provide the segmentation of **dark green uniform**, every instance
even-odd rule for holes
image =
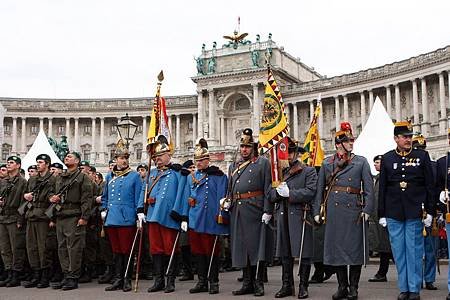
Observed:
[[[26,211],[25,217],[27,221],[26,238],[27,253],[30,265],[33,271],[33,279],[29,284],[35,286],[41,278],[41,271],[45,270],[43,278],[46,286],[48,286],[49,268],[50,267],[49,263],[46,259],[46,240],[49,228],[49,218],[44,214],[49,205],[49,192],[52,190],[55,183],[55,178],[49,173],[45,174],[47,175],[31,177],[28,183],[26,192],[32,192],[33,194],[32,206]]]
[[[88,221],[90,213],[93,194],[91,181],[88,176],[78,170],[70,172],[66,172],[56,179],[55,192],[52,194],[58,194],[61,189],[72,183],[70,187],[65,193],[61,195],[60,210],[55,212],[56,218],[56,228],[58,244],[58,253],[62,270],[66,279],[78,279],[80,274],[83,250],[85,246],[86,230],[86,226],[77,226],[78,220],[81,218]]]
[[[27,184],[27,180],[19,175],[8,178],[0,193],[4,195],[2,208],[0,215],[0,246],[2,258],[5,266],[5,269],[10,271],[9,282],[1,285],[13,286],[17,286],[19,272],[22,272],[26,258],[25,231],[25,226],[23,217],[21,217],[17,211],[18,208],[24,200],[23,197]],[[12,281],[16,284],[11,285]]]

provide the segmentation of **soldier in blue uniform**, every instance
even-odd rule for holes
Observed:
[[[105,291],[112,291],[121,289],[125,292],[131,291],[131,279],[133,267],[133,261],[129,262],[131,267],[125,275],[128,260],[131,251],[133,239],[136,231],[136,216],[138,219],[138,226],[142,224],[144,216],[140,202],[140,197],[142,186],[142,182],[138,173],[129,167],[129,153],[120,140],[116,148],[115,157],[117,162],[112,171],[111,175],[106,182],[102,196],[102,207],[101,216],[104,221],[104,225],[108,234],[114,257],[115,278],[112,285],[105,288]]]
[[[146,218],[148,226],[150,245],[150,253],[153,259],[154,277],[154,285],[148,289],[148,292],[155,292],[163,290],[166,294],[175,291],[175,280],[177,265],[177,257],[179,253],[178,246],[175,250],[176,255],[171,263],[167,277],[167,284],[164,275],[169,264],[170,256],[180,229],[181,221],[176,214],[170,214],[174,208],[175,202],[179,194],[183,192],[187,176],[184,176],[180,173],[181,165],[171,163],[171,155],[168,143],[164,136],[160,136],[157,143],[149,148],[150,154],[156,164],[156,168],[150,171],[150,176],[147,189],[143,185],[141,196],[141,207],[145,202],[148,206]]]
[[[448,185],[450,181],[450,152],[447,152],[447,154],[437,160],[436,173],[436,186],[439,193],[439,207],[442,212],[445,216],[445,227],[447,234],[450,233],[450,227],[449,200]],[[448,270],[448,278],[447,283],[449,293],[445,299],[450,300],[450,267]],[[450,146],[450,128],[448,131],[448,140]],[[450,238],[447,238],[447,242],[449,246],[448,249],[450,249]]]
[[[412,125],[408,122],[396,122],[394,129],[394,139],[397,145],[396,149],[390,151],[383,155],[380,171],[379,190],[379,222],[383,227],[387,226],[389,231],[391,246],[398,275],[398,285],[400,292],[398,299],[420,299],[420,290],[422,278],[422,259],[424,251],[424,240],[422,234],[424,225],[430,227],[434,210],[433,195],[433,174],[429,154],[424,150],[412,148]]]
[[[181,229],[186,232],[189,226],[188,236],[192,254],[195,255],[197,263],[198,281],[194,288],[189,290],[190,293],[208,292],[216,295],[219,291],[219,264],[220,244],[218,240],[219,236],[229,234],[228,222],[223,222],[223,220],[228,220],[227,212],[221,211],[219,201],[226,195],[227,183],[227,177],[218,167],[209,165],[210,159],[207,143],[205,139],[200,139],[199,143],[196,147],[194,154],[195,163],[197,168],[196,172],[188,175],[185,191],[178,199],[174,212],[182,216]],[[208,272],[210,261],[211,261],[210,273],[208,278]]]
[[[430,290],[437,290],[437,288],[434,284],[436,277],[436,249],[438,238],[438,233],[436,215],[434,215],[432,225],[434,224],[433,228],[429,227],[426,228],[426,236],[424,236],[424,258],[423,279],[425,282],[425,289]],[[424,136],[420,133],[416,133],[412,139],[412,147],[416,149],[421,149],[426,151],[426,140]],[[433,182],[437,181],[436,180],[436,161],[430,161],[432,167],[433,173]],[[433,200],[437,199],[437,197],[433,195]]]

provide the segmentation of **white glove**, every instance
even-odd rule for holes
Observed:
[[[370,216],[369,214],[362,212],[362,216],[364,220],[364,221],[368,221],[368,220]]]
[[[433,219],[431,215],[427,214],[426,218],[423,221],[423,222],[425,226],[426,227],[430,227],[432,223],[432,219]]]
[[[264,213],[262,216],[261,222],[265,222],[263,223],[268,224],[270,221],[272,217],[272,215],[270,214]]]
[[[318,225],[320,222],[320,217],[321,216],[317,215],[315,217],[314,215],[314,220]]]
[[[229,200],[227,198],[224,198],[220,199],[220,205],[225,211],[229,211],[227,210],[229,209],[231,205],[231,201],[227,201]]]
[[[386,218],[381,218],[379,219],[379,223],[382,227],[386,227],[387,226],[387,222]]]
[[[188,230],[188,223],[186,221],[182,221],[181,224],[181,229],[183,232],[187,232]]]
[[[282,197],[289,197],[289,188],[286,182],[281,182],[281,183],[276,189],[277,193]]]
[[[145,223],[146,222],[145,215],[144,213],[138,213],[137,216],[138,220],[137,221],[137,226],[138,228],[142,228],[142,223]]]
[[[441,191],[439,198],[440,202],[443,202],[441,203],[446,204],[446,202],[449,196],[448,193],[448,191]]]
[[[105,221],[107,215],[107,211],[105,210],[104,210],[100,212],[102,221]]]
[[[444,218],[443,214],[439,214],[439,217],[437,221],[439,222],[437,223],[444,223]]]

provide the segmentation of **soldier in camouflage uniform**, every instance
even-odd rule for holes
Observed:
[[[0,282],[0,286],[13,287],[20,285],[19,275],[23,271],[26,258],[26,253],[25,230],[24,218],[20,216],[17,210],[24,200],[23,197],[27,184],[27,180],[20,175],[21,159],[17,156],[12,156],[7,159],[8,178],[6,180],[6,184],[0,192],[0,206],[1,210],[0,215],[0,245],[1,253],[5,268],[8,272],[8,276],[4,281]]]

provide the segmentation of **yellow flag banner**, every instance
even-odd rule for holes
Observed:
[[[318,103],[313,118],[310,124],[310,127],[303,146],[306,151],[301,158],[302,161],[309,166],[320,167],[324,158],[324,152],[320,142],[318,127],[318,119],[320,112],[321,107]]]
[[[265,88],[265,94],[263,104],[263,110],[260,124],[259,143],[259,149],[261,153],[264,153],[275,145],[283,138],[287,135],[288,129],[288,124],[284,109],[284,104],[282,98],[281,93],[270,69],[268,69],[268,79]]]

